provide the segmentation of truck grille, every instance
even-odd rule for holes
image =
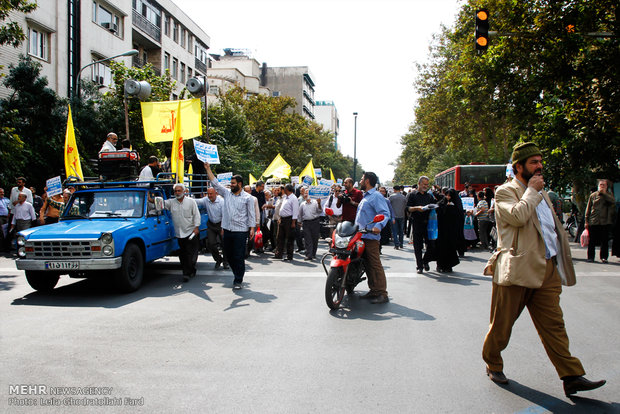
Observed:
[[[28,254],[29,257],[40,258],[48,258],[52,259],[61,258],[87,258],[91,257],[91,243],[88,241],[34,241],[33,244],[34,252]]]

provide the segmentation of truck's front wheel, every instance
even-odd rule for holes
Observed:
[[[125,292],[133,292],[139,288],[143,280],[144,260],[141,249],[136,244],[128,244],[123,254],[121,267],[116,271],[116,283],[119,289]]]
[[[26,270],[25,272],[27,280],[30,286],[35,290],[45,292],[53,290],[58,282],[60,274],[42,271],[38,271]]]

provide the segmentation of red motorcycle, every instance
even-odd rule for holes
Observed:
[[[321,260],[322,265],[327,275],[325,290],[325,299],[328,307],[333,310],[338,309],[343,300],[345,291],[347,294],[352,295],[356,286],[361,282],[366,279],[363,275],[365,271],[364,264],[362,259],[365,247],[362,235],[369,232],[367,228],[359,229],[359,225],[346,221],[338,224],[335,230],[333,231],[331,240],[327,239],[331,246],[329,252],[324,255]],[[375,216],[372,222],[367,225],[383,221],[385,216],[381,214]],[[325,260],[328,256],[332,256],[328,270],[325,264]],[[326,208],[325,211],[328,216],[333,215],[333,210]]]

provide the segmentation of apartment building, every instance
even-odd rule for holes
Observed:
[[[266,69],[266,64],[260,65],[258,61],[253,58],[249,50],[226,48],[223,55],[210,54],[208,74],[209,94],[215,96],[225,93],[228,89],[238,86],[246,89],[248,95],[271,95],[270,89],[265,86],[264,73]]]
[[[157,74],[162,74],[167,68],[178,83],[172,98],[176,98],[189,77],[206,74],[210,38],[197,24],[170,0],[47,0],[38,2],[38,8],[30,14],[12,13],[9,18],[19,23],[27,35],[27,40],[18,48],[7,46],[0,47],[0,65],[4,66],[1,73],[8,73],[8,64],[17,63],[20,54],[30,56],[42,65],[42,75],[48,78],[49,86],[61,96],[71,96],[76,87],[78,78],[82,80],[91,80],[105,88],[112,83],[110,70],[106,63],[86,66],[96,61],[118,55],[133,49],[140,51],[137,56],[117,58],[127,65],[141,66],[152,63]],[[0,86],[0,97],[6,96],[9,91]]]
[[[339,121],[338,114],[336,107],[333,101],[316,101],[314,111],[317,122],[322,125],[324,130],[332,132],[334,135],[334,144],[335,148],[338,148],[339,125]]]
[[[296,99],[297,105],[294,112],[298,113],[311,120],[315,120],[315,106],[314,89],[315,85],[312,74],[307,66],[302,66],[298,67],[268,67],[265,71],[265,84],[272,92],[275,97],[280,95],[292,97]]]

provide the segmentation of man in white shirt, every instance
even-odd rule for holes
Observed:
[[[328,208],[332,209],[334,215],[328,215],[329,223],[331,225],[336,225],[341,222],[342,216],[342,206],[338,207],[338,199],[341,195],[341,186],[337,184],[334,185],[334,190],[333,194],[329,196],[324,206],[324,210]]]
[[[18,177],[16,181],[16,186],[11,189],[10,198],[9,210],[13,210],[14,206],[18,204],[18,197],[20,193],[24,193],[26,196],[26,201],[32,204],[33,202],[33,198],[31,190],[26,187],[25,188],[26,180],[24,177]]]
[[[195,200],[185,196],[185,185],[178,183],[174,185],[174,194],[175,198],[168,199],[164,201],[164,205],[171,213],[173,223],[180,250],[179,257],[183,271],[183,281],[186,282],[196,275],[196,265],[200,243],[199,227],[201,222],[201,217]]]
[[[306,254],[304,260],[308,261],[316,257],[316,253],[318,246],[318,242],[320,234],[320,225],[319,218],[322,212],[320,199],[316,200],[311,199],[307,193],[305,202],[301,204],[299,212],[299,219],[303,224],[304,241]]]
[[[113,132],[111,132],[107,134],[107,138],[100,150],[99,153],[104,152],[117,152],[116,145],[118,141],[118,136]]]
[[[219,249],[220,244],[219,241],[223,238],[222,217],[224,205],[224,199],[218,195],[215,189],[212,187],[207,189],[207,196],[197,200],[196,201],[199,206],[204,206],[208,214],[207,231],[207,244],[210,252],[215,262],[215,270],[218,270],[223,263],[225,269],[229,268],[228,262],[225,255],[221,255]]]
[[[14,206],[13,211],[13,219],[12,217],[10,232],[14,227],[16,232],[30,228],[32,224],[32,222],[36,220],[36,215],[33,208],[32,204],[26,201],[26,194],[21,192],[18,196],[18,203]]]
[[[284,194],[279,212],[279,218],[277,244],[275,259],[282,259],[283,257],[285,242],[286,240],[286,250],[287,256],[284,261],[293,261],[293,253],[295,234],[296,225],[298,217],[299,205],[297,197],[294,194],[294,188],[292,184],[287,184],[284,190]]]
[[[147,164],[141,171],[139,176],[138,181],[149,181],[154,180],[158,173],[161,171],[159,163],[158,158],[154,156],[150,156]]]
[[[231,179],[231,188],[230,190],[220,184],[211,169],[209,163],[204,162],[204,165],[211,184],[220,195],[224,198],[225,202],[222,215],[222,227],[224,231],[223,240],[224,253],[234,274],[233,290],[238,290],[242,289],[242,284],[245,271],[245,247],[248,237],[253,239],[255,230],[256,218],[254,207],[254,200],[251,195],[243,191],[243,178],[239,175],[234,175]]]

